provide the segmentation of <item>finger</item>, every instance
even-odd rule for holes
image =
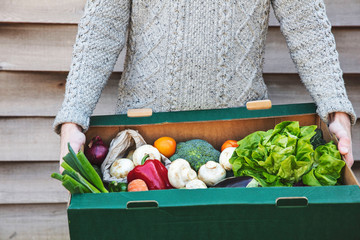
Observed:
[[[354,163],[354,157],[353,159],[352,154],[348,154],[346,155],[345,156],[345,161],[347,165],[351,168]]]
[[[338,148],[339,152],[343,155],[345,155],[349,153],[351,148],[351,139],[349,137],[345,136],[340,138],[339,139]]]
[[[352,152],[350,152],[344,156],[345,160],[345,161],[350,168],[351,168],[354,162],[353,156]]]

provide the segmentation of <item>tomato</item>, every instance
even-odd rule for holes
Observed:
[[[222,151],[226,148],[231,147],[238,147],[237,141],[235,140],[229,140],[225,141],[221,148],[221,152]]]
[[[172,156],[175,153],[176,149],[176,142],[173,138],[169,137],[161,137],[154,142],[154,147],[158,149],[160,153],[167,157],[168,158]]]

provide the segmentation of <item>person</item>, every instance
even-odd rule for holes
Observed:
[[[124,70],[119,83],[119,91],[116,113],[125,113],[128,108],[151,108],[156,112],[237,107],[242,106],[250,100],[267,99],[267,90],[262,75],[264,48],[271,4],[280,25],[281,32],[285,37],[293,61],[303,82],[317,105],[317,114],[328,124],[330,129],[339,139],[338,149],[344,156],[349,167],[353,164],[351,137],[351,124],[355,124],[356,118],[352,105],[347,96],[330,23],[327,17],[323,0],[305,0],[301,1],[281,0],[258,0],[254,1],[238,0],[194,1],[180,0],[176,1],[114,0],[87,0],[84,14],[80,21],[73,51],[71,68],[67,78],[65,96],[62,106],[55,119],[54,130],[61,135],[61,147],[60,160],[67,152],[67,141],[77,152],[85,142],[84,132],[88,129],[90,116],[113,69],[118,56],[126,44],[127,48]]]

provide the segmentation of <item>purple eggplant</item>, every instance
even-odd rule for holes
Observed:
[[[245,187],[254,179],[251,177],[246,176],[243,176],[239,177],[233,177],[227,178],[219,182],[215,185],[212,187],[221,188],[232,188]]]
[[[301,179],[300,181],[294,184],[293,186],[296,187],[305,187],[309,185],[305,185],[302,181]]]

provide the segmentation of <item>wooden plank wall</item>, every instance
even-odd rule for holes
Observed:
[[[72,47],[77,29],[77,23],[83,12],[84,0],[67,0],[59,1],[37,0],[2,0],[0,10],[0,135],[1,143],[0,147],[0,222],[0,239],[68,239],[66,211],[67,193],[59,183],[49,177],[51,173],[58,170],[59,138],[53,133],[51,126],[55,115],[61,104],[64,92],[65,81],[70,64]],[[359,117],[360,115],[360,31],[360,0],[340,0],[336,1],[326,0],[329,18],[332,23],[348,93]],[[265,80],[269,88],[270,96],[274,104],[308,102],[312,101],[302,84],[290,59],[284,39],[280,33],[278,24],[272,14],[270,21],[270,27],[267,39],[264,73]],[[121,75],[124,54],[122,54],[94,114],[113,114],[117,82]],[[353,129],[355,159],[360,160],[360,120]],[[360,169],[360,162],[356,162],[354,169]],[[359,170],[355,173],[360,176]]]

